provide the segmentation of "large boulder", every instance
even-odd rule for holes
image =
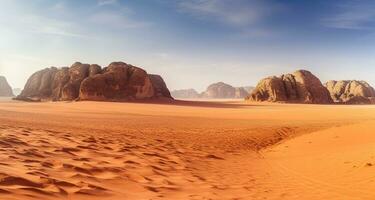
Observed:
[[[185,99],[190,99],[199,98],[200,96],[200,94],[194,89],[182,89],[180,90],[175,90],[171,92],[171,94],[174,98]]]
[[[367,82],[363,81],[351,80],[343,80],[339,81],[328,81],[325,85],[325,86],[328,90],[333,100],[338,103],[353,104],[369,104],[372,102],[371,99],[375,98],[375,92],[374,88],[370,86]]]
[[[323,85],[318,78],[308,71],[304,70],[299,70],[291,74],[286,74],[279,77],[274,76],[263,79],[259,82],[257,86],[253,91],[247,98],[248,100],[257,101],[282,102],[304,103],[319,104],[325,104],[332,103],[332,100],[328,91]]]
[[[161,77],[157,75],[149,75],[145,70],[122,62],[114,62],[103,69],[98,65],[92,65],[76,62],[70,67],[57,68],[53,67],[44,69],[33,74],[27,82],[23,91],[16,99],[23,100],[39,100],[44,101],[49,100],[58,101],[62,100],[66,101],[77,100],[120,101],[159,98],[163,97],[168,98],[172,98],[166,85]]]
[[[0,97],[10,97],[14,96],[13,93],[12,89],[8,82],[7,83],[7,79],[3,76],[0,76]]]

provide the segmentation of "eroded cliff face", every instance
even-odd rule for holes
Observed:
[[[371,85],[364,81],[351,80],[347,80],[335,81],[333,80],[326,83],[325,82],[325,86],[328,90],[333,100],[338,103],[353,104],[367,104],[374,103],[375,96],[375,92],[374,88],[370,86]]]
[[[328,104],[333,102],[331,98],[328,90],[323,85],[318,78],[308,71],[304,70],[299,70],[291,74],[285,74],[279,77],[275,76],[265,78],[260,81],[257,86],[247,98],[248,100],[255,101],[283,102],[305,103],[318,104]]]
[[[58,101],[85,100],[116,101],[137,100],[163,98],[172,98],[164,81],[159,75],[149,75],[146,71],[142,69],[123,62],[112,62],[109,66],[102,69],[99,65],[93,64],[93,65],[76,62],[70,67],[57,68],[53,67],[41,70],[33,74],[28,80],[23,91],[16,99],[32,101],[49,101],[47,100]]]
[[[0,97],[10,97],[14,96],[13,93],[12,89],[8,82],[7,83],[7,79],[3,76],[0,76]]]

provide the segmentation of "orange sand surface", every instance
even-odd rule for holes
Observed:
[[[173,103],[50,102],[46,103],[27,103],[1,99],[0,104],[0,199],[12,200],[45,199],[112,199],[116,200],[129,199],[375,199],[375,106],[313,105],[262,104],[239,102],[178,101]]]

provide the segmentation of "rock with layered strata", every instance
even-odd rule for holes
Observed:
[[[76,62],[70,67],[57,68],[53,67],[44,69],[37,72],[32,75],[27,82],[23,91],[16,99],[31,101],[54,101],[89,100],[112,101],[140,100],[143,99],[172,98],[164,81],[159,75],[149,75],[146,71],[142,69],[123,62],[112,62],[109,66],[102,69],[99,65],[92,65]]]
[[[353,104],[371,104],[373,99],[375,98],[375,91],[373,87],[371,87],[371,85],[364,81],[350,80],[342,80],[340,81],[328,81],[325,85],[325,86],[328,90],[333,100],[338,103]]]
[[[299,103],[324,104],[328,104],[332,102],[329,92],[323,85],[318,78],[308,71],[304,70],[299,70],[291,74],[286,74],[278,77],[276,76],[269,77],[261,80],[251,94],[247,98],[248,100],[257,101],[282,102]]]

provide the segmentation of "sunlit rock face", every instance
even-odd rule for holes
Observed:
[[[172,99],[168,89],[162,77],[155,75],[149,75],[145,70],[123,62],[112,62],[109,66],[102,69],[99,65],[93,64],[84,64],[77,62],[70,67],[57,68],[53,67],[41,70],[33,74],[28,80],[22,93],[15,99],[33,101],[50,101],[92,100],[105,101],[123,101],[132,100],[155,99],[165,98]]]
[[[331,98],[328,90],[323,85],[319,79],[310,72],[305,70],[299,70],[291,74],[285,74],[279,77],[275,76],[268,77],[263,79],[259,82],[257,86],[247,98],[248,100],[255,101],[282,102],[299,103],[322,104],[328,104],[333,102]]]
[[[333,80],[326,83],[325,82],[325,86],[328,90],[333,100],[338,103],[353,104],[369,104],[373,102],[375,97],[375,92],[374,88],[370,86],[371,85],[364,81],[351,80],[347,80],[335,81]]]

